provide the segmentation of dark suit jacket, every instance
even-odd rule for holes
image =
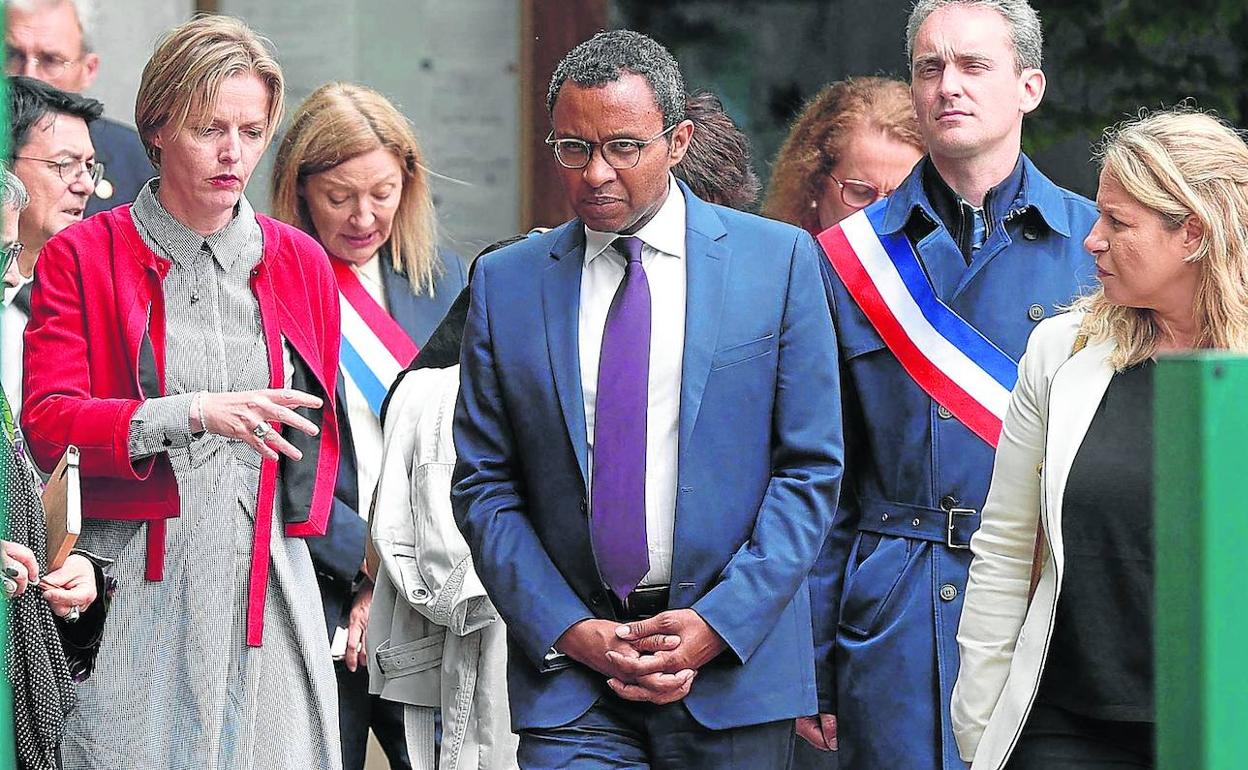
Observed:
[[[816,245],[807,233],[795,227],[699,201],[681,184],[687,203],[687,298],[680,402],[678,469],[670,607],[691,607],[726,641],[727,651],[702,669],[684,703],[694,718],[713,730],[814,714],[816,704],[807,577],[837,506],[842,454],[836,344]],[[584,250],[583,224],[577,220],[483,257],[476,266],[461,358],[461,390],[453,427],[457,456],[452,499],[456,519],[471,548],[475,568],[508,627],[509,693],[514,730],[564,725],[610,694],[603,676],[580,665],[549,671],[542,659],[565,630],[585,618],[613,618],[611,603],[595,566],[589,531],[586,476],[587,444],[577,337],[579,296]]]
[[[336,627],[346,625],[357,577],[365,555],[365,546],[368,536],[367,522],[360,516],[361,506],[366,511],[371,501],[358,499],[358,474],[351,427],[347,418],[344,387],[341,376],[337,385],[338,423],[341,429],[341,452],[333,505],[326,536],[308,541],[322,596],[328,632],[331,638]],[[466,283],[466,268],[456,254],[442,250],[439,255],[445,269],[435,285],[434,296],[412,294],[407,278],[395,271],[387,253],[381,256],[383,285],[390,314],[419,347],[424,345]]]
[[[87,205],[84,218],[119,205],[133,202],[144,183],[157,175],[148,159],[137,132],[126,125],[104,118],[100,118],[89,123],[89,132],[96,154],[96,160],[105,164],[104,178],[112,184],[113,192],[109,198],[102,199],[93,195]]]

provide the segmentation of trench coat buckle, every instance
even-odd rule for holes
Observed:
[[[946,510],[947,522],[945,543],[949,549],[966,550],[970,548],[969,538],[964,542],[955,542],[954,537],[957,521],[955,517],[960,516],[973,516],[977,513],[975,509],[966,508],[952,507]]]

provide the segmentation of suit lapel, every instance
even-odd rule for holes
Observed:
[[[543,314],[552,375],[568,434],[575,451],[583,483],[587,481],[587,441],[578,342],[578,324],[581,278],[584,253],[583,230],[580,221],[572,221],[566,228],[551,250],[552,260],[543,273],[542,292]]]
[[[1046,514],[1049,520],[1047,530],[1052,540],[1051,544],[1058,564],[1062,564],[1064,547],[1061,537],[1061,512],[1067,479],[1077,453],[1114,374],[1107,360],[1115,345],[1111,340],[1089,345],[1076,353],[1055,372],[1050,387],[1048,401],[1048,422],[1044,471],[1045,481]]]
[[[723,224],[712,207],[696,198],[683,186],[687,207],[686,264],[687,275],[685,336],[682,371],[679,429],[679,450],[682,454],[689,442],[700,408],[718,338],[727,282],[730,253],[723,239],[726,234]]]

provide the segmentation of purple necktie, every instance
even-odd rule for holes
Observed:
[[[594,552],[602,579],[621,600],[633,590],[649,570],[645,512],[645,492],[648,380],[651,327],[651,296],[641,259],[642,241],[635,237],[618,238],[613,245],[627,256],[626,270],[608,311],[602,339],[595,410],[594,449],[592,476],[591,534]]]

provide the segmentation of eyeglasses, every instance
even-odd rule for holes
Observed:
[[[544,142],[553,147],[557,161],[564,167],[570,169],[583,169],[589,164],[595,147],[599,147],[604,161],[612,168],[618,170],[627,170],[637,166],[643,149],[650,144],[672,131],[678,124],[674,124],[648,140],[625,138],[612,139],[601,143],[596,143],[574,138],[565,138],[555,139],[553,129]]]
[[[861,209],[873,203],[887,193],[882,193],[879,188],[868,182],[852,179],[841,180],[829,173],[829,177],[840,187],[840,197],[845,205],[854,209]]]
[[[60,161],[28,156],[14,156],[14,160],[23,159],[42,162],[57,170],[63,182],[67,184],[74,184],[84,173],[89,175],[93,187],[98,185],[104,175],[105,168],[103,163],[92,160],[85,161],[73,158],[65,158]]]
[[[8,268],[17,261],[24,250],[24,244],[19,241],[15,241],[10,245],[0,250],[0,275],[7,272]]]
[[[66,59],[54,55],[40,56],[29,56],[23,52],[12,47],[5,46],[5,72],[11,75],[20,75],[26,73],[28,64],[33,65],[33,69],[40,79],[53,79],[64,73],[69,66],[79,63],[80,59]]]

